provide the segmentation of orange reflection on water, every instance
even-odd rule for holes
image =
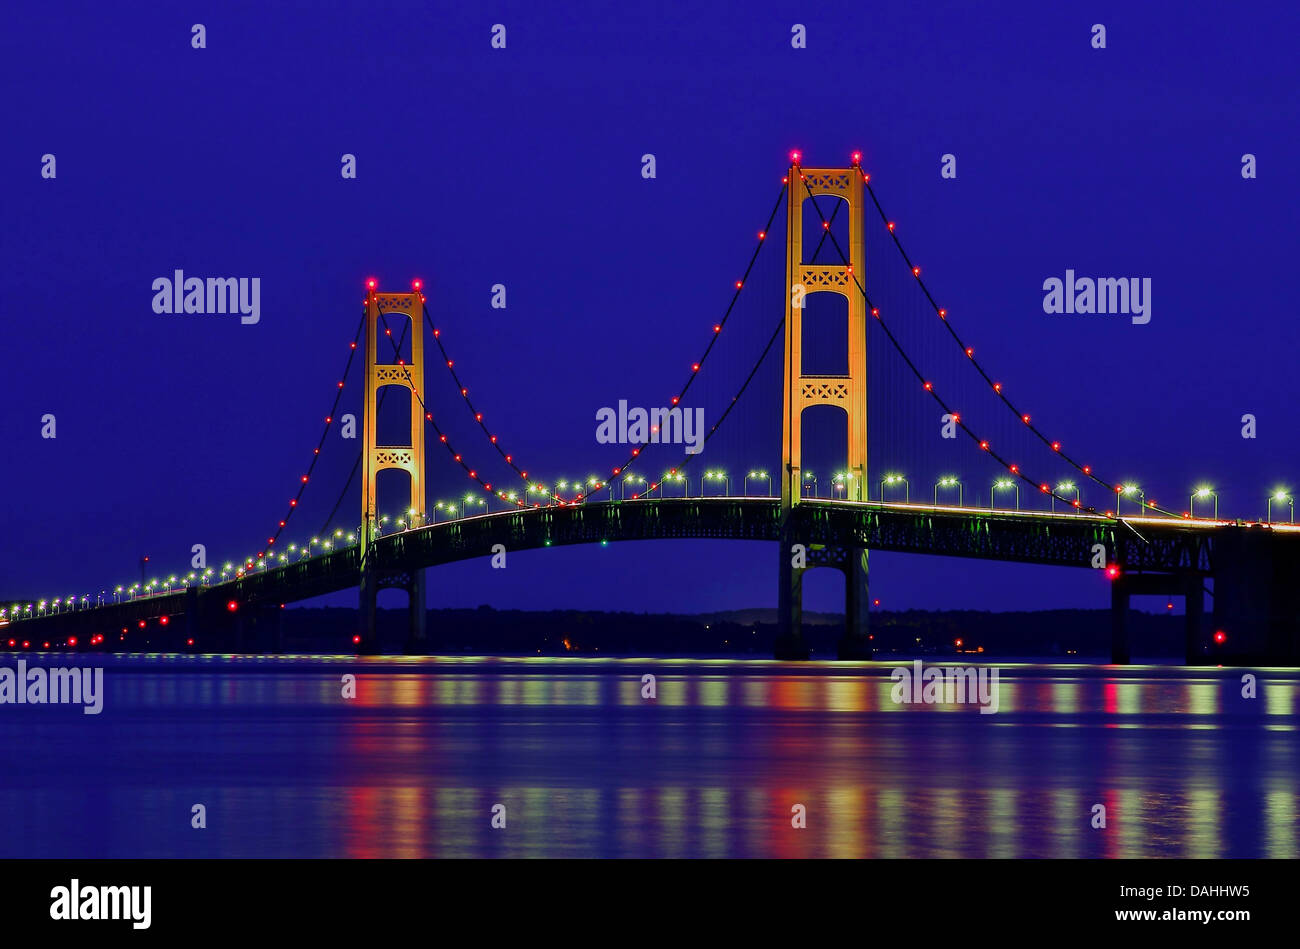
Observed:
[[[485,661],[378,669],[359,663],[306,672],[174,676],[164,685],[154,672],[116,681],[117,712],[129,711],[150,725],[155,743],[176,706],[205,710],[185,718],[185,745],[166,754],[176,781],[222,803],[222,853],[244,855],[252,848],[240,827],[280,828],[270,841],[302,854],[350,857],[504,856],[804,857],[1297,856],[1296,678],[1282,672],[1259,673],[1259,699],[1241,699],[1241,670],[1106,669],[1001,666],[998,713],[986,716],[970,705],[904,705],[891,701],[890,664],[784,666],[640,660],[608,663],[604,672]],[[210,774],[193,776],[188,744],[225,756]],[[341,698],[341,674],[358,673],[357,699]],[[656,675],[657,698],[643,699],[641,675]],[[793,804],[806,806],[807,829],[791,827]],[[1092,828],[1092,806],[1107,807],[1107,828]],[[506,807],[507,827],[490,826],[497,805]],[[114,807],[136,806],[119,791]]]

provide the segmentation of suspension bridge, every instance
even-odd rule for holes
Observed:
[[[718,405],[702,443],[707,447],[727,426],[771,354],[781,352],[779,469],[748,468],[738,477],[687,452],[654,478],[651,455],[670,449],[657,427],[635,439],[607,475],[543,481],[526,469],[475,405],[435,321],[420,281],[398,294],[367,281],[365,308],[318,442],[287,510],[256,554],[215,566],[100,591],[0,603],[0,648],[11,650],[276,651],[278,614],[287,604],[357,587],[360,593],[359,623],[341,651],[375,653],[378,591],[401,588],[409,598],[406,652],[428,652],[425,570],[495,552],[640,540],[699,539],[763,541],[774,545],[779,624],[776,658],[808,658],[802,634],[802,582],[808,569],[835,568],[845,575],[841,659],[870,659],[868,555],[872,549],[1100,570],[1110,583],[1112,663],[1128,663],[1132,652],[1126,621],[1132,596],[1183,597],[1186,662],[1296,662],[1300,657],[1300,534],[1289,492],[1271,497],[1263,519],[1221,519],[1212,487],[1194,489],[1184,510],[1160,506],[1135,484],[1108,479],[1039,427],[974,353],[920,275],[855,153],[846,168],[809,168],[795,152],[776,200],[725,310],[660,418],[670,428],[736,314],[781,210],[785,211],[785,255],[761,304],[779,314],[765,345]],[[360,517],[354,529],[336,528],[301,543],[284,543],[331,432],[337,428],[343,392],[358,352],[363,362],[361,447],[331,520],[360,472]],[[987,503],[976,481],[936,469],[924,482],[888,467],[868,469],[868,431],[891,432],[906,410],[935,422],[946,465],[959,444],[988,487]],[[434,404],[426,377],[426,334],[482,441],[474,463],[445,425],[447,407]],[[830,410],[842,432],[831,476],[806,466],[805,415]],[[472,488],[460,501],[428,503],[432,447]],[[399,445],[379,442],[380,410],[391,391],[408,400],[409,430]],[[410,487],[397,513],[381,513],[377,487],[381,470],[404,471]],[[810,372],[811,352],[826,341],[828,324],[845,330],[835,371]],[[982,411],[960,411],[951,387],[932,372],[943,367],[979,390]],[[891,366],[885,417],[872,417],[883,397],[868,384]],[[824,296],[840,301],[840,319],[823,320],[812,302]],[[901,284],[876,283],[873,274],[902,274]],[[919,336],[922,313],[939,340]],[[487,472],[506,471],[506,486]]]

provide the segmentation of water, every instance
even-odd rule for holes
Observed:
[[[1257,670],[1259,698],[1241,699],[1241,671],[1133,665],[1121,671],[1088,666],[1000,665],[999,712],[983,716],[973,707],[900,706],[890,701],[892,661],[855,665],[719,660],[105,656],[105,711],[90,717],[74,706],[0,706],[0,857],[412,857],[539,856],[690,857],[1295,857],[1300,852],[1297,711],[1300,676],[1295,670]],[[341,698],[341,677],[357,673],[357,698]],[[656,676],[657,699],[642,699],[642,675]],[[207,829],[191,828],[191,807],[205,805]],[[1091,828],[1092,806],[1106,806],[1107,828]],[[794,805],[806,807],[807,829],[791,828]],[[505,805],[506,829],[490,827],[496,804]],[[28,656],[29,663],[60,665],[58,656]]]

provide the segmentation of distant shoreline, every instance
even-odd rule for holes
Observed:
[[[765,608],[686,614],[564,610],[541,611],[501,610],[482,605],[476,609],[433,609],[427,614],[428,655],[522,656],[651,655],[771,658],[776,634],[775,609]],[[974,661],[1003,657],[1037,658],[1058,661],[1109,660],[1111,610],[1069,610],[994,612],[968,610],[875,610],[870,615],[870,631],[878,658],[919,656],[964,657]],[[283,652],[344,652],[357,622],[357,612],[346,607],[288,609],[281,613]],[[1132,611],[1129,623],[1135,653],[1153,659],[1183,657],[1183,617]],[[804,613],[804,633],[815,658],[834,658],[843,625],[842,616],[828,613]],[[382,653],[401,654],[408,624],[405,609],[379,610],[378,626]]]

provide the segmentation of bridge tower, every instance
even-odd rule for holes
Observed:
[[[410,483],[408,522],[412,528],[423,526],[426,514],[425,459],[425,436],[423,330],[423,298],[417,283],[412,293],[379,293],[371,283],[367,292],[365,331],[365,380],[363,396],[363,464],[362,503],[359,551],[360,581],[360,653],[378,652],[376,623],[378,590],[388,587],[404,589],[408,595],[409,624],[406,652],[423,653],[426,647],[426,588],[424,571],[385,567],[375,545],[378,532],[376,493],[378,472],[392,468],[408,472]],[[377,407],[379,390],[386,386],[400,386],[410,391],[410,441],[403,445],[377,445]],[[411,359],[409,364],[378,362],[378,344],[382,313],[385,317],[410,320]]]
[[[802,638],[802,573],[814,566],[835,566],[845,573],[845,633],[839,645],[839,658],[871,658],[867,627],[868,607],[867,548],[815,549],[799,535],[797,510],[802,499],[802,416],[807,407],[830,404],[845,411],[847,430],[846,499],[867,501],[867,422],[866,301],[857,283],[865,280],[863,182],[857,163],[848,168],[804,168],[796,152],[788,174],[786,297],[781,494],[782,539],[779,552],[779,625],[775,656],[782,659],[808,658],[808,649]],[[813,293],[836,293],[846,297],[848,310],[847,375],[807,374],[803,368],[802,338],[805,298]],[[803,243],[804,203],[825,195],[833,201],[820,203],[823,215],[830,220],[826,205],[840,199],[847,203],[850,265],[805,263]],[[804,544],[804,566],[796,566],[795,544]]]

